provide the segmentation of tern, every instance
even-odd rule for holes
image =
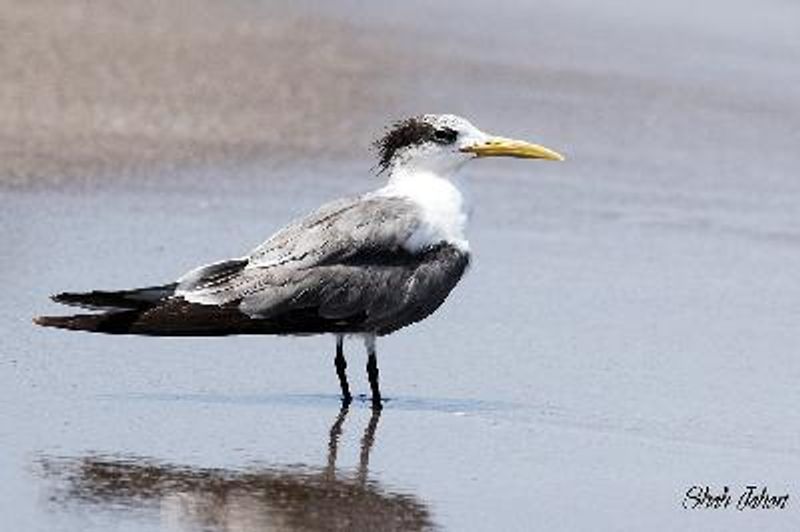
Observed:
[[[465,273],[471,258],[466,232],[468,208],[456,174],[468,161],[489,157],[508,157],[562,161],[562,155],[541,145],[490,135],[459,116],[426,114],[395,122],[375,144],[379,159],[377,168],[387,179],[383,187],[361,195],[327,203],[314,212],[284,227],[247,255],[200,266],[168,284],[128,290],[61,293],[51,297],[56,302],[101,312],[68,316],[35,317],[35,323],[44,326],[101,333],[164,336],[216,336],[238,334],[293,335],[334,334],[336,341],[334,362],[344,404],[353,400],[347,378],[343,344],[345,336],[362,336],[367,353],[367,371],[373,408],[382,408],[375,339],[424,319],[438,309]]]

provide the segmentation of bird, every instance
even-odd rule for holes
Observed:
[[[168,284],[116,291],[63,292],[50,297],[55,302],[94,311],[77,315],[35,317],[34,322],[41,326],[98,333],[162,336],[287,335],[332,334],[335,338],[334,364],[344,404],[352,402],[344,350],[344,338],[362,337],[367,354],[367,372],[373,408],[382,408],[376,339],[423,320],[439,308],[468,269],[471,255],[466,232],[470,209],[458,174],[468,161],[498,156],[563,162],[564,156],[541,145],[485,133],[466,119],[452,114],[423,114],[393,122],[373,144],[378,157],[376,172],[386,178],[382,188],[327,203],[308,215],[286,225],[246,255],[199,266]]]

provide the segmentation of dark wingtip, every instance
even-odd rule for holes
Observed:
[[[41,316],[33,318],[33,323],[40,326],[63,329],[74,330],[81,330],[96,331],[100,322],[101,315],[75,315],[73,316]]]
[[[65,292],[54,294],[50,296],[51,300],[58,303],[67,304],[75,302],[80,294]],[[87,294],[83,294],[84,296]]]
[[[32,319],[32,323],[39,326],[48,327],[53,327],[58,326],[59,320],[64,318],[53,317],[49,316],[38,316],[33,318]]]

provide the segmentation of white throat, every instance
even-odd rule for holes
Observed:
[[[463,251],[468,251],[469,246],[465,233],[469,215],[467,200],[457,184],[456,176],[443,177],[434,172],[417,169],[401,168],[394,169],[387,185],[376,192],[375,194],[392,197],[403,197],[415,203],[421,210],[422,222],[405,244],[406,249],[412,252],[417,252],[429,246],[445,242],[455,246]]]

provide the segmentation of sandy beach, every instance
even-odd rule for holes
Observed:
[[[799,182],[800,108],[800,8],[791,2],[673,2],[655,5],[620,1],[405,3],[232,1],[65,2],[0,0],[0,202],[0,282],[5,288],[0,316],[0,516],[4,525],[18,531],[281,530],[797,530],[800,522],[800,421],[794,412],[800,399],[800,253]],[[332,198],[381,186],[369,144],[393,120],[425,111],[465,115],[487,131],[543,143],[567,155],[563,165],[504,160],[475,162],[465,173],[475,208],[469,235],[474,258],[471,270],[442,309],[429,319],[381,341],[381,379],[387,405],[377,417],[363,398],[341,412],[329,338],[167,339],[76,334],[34,327],[31,317],[60,311],[47,298],[58,291],[147,286],[174,278],[199,264],[245,253],[287,222]],[[751,485],[788,500],[784,508],[738,509],[738,498]],[[355,341],[348,345],[354,392],[367,393],[363,354]],[[730,506],[691,508],[696,493],[733,497]]]
[[[396,95],[377,79],[387,66],[394,70],[404,67],[401,55],[388,48],[370,46],[378,37],[357,30],[349,24],[277,4],[266,7],[249,2],[178,1],[154,2],[98,1],[76,2],[44,1],[4,1],[2,7],[5,45],[0,53],[0,70],[5,73],[0,99],[0,111],[4,117],[0,129],[0,175],[3,183],[17,185],[130,178],[145,179],[151,171],[188,165],[205,166],[229,160],[268,160],[279,163],[310,149],[322,159],[361,152],[376,131],[362,131],[364,123],[378,124],[385,118],[379,110]]]

